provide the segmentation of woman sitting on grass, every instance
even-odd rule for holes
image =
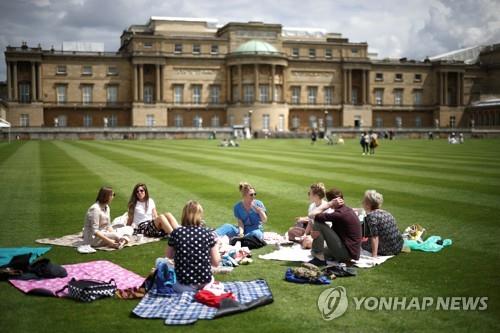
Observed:
[[[293,241],[297,241],[297,238],[299,238],[303,248],[310,249],[312,245],[312,237],[310,236],[312,228],[312,222],[308,216],[303,217],[297,217],[295,226],[291,227],[288,231],[288,236],[289,240]],[[308,194],[309,199],[310,203],[308,210],[308,215],[315,209],[322,205],[328,202],[324,199],[326,190],[323,183],[316,183],[311,185]],[[333,212],[333,210],[329,209],[325,212],[329,213]]]
[[[238,222],[238,227],[230,224],[225,224],[215,230],[218,236],[227,236],[230,238],[238,236],[241,237],[245,236],[246,237],[254,236],[262,240],[263,238],[263,225],[267,220],[266,209],[263,203],[255,198],[257,194],[254,187],[248,183],[244,182],[239,184],[239,190],[242,196],[242,200],[235,205],[233,209],[236,218]]]
[[[166,253],[166,257],[174,260],[177,283],[172,287],[176,292],[193,291],[201,289],[207,284],[213,281],[211,266],[217,267],[220,261],[220,257],[216,243],[215,235],[209,230],[203,226],[203,208],[197,201],[189,201],[183,209],[181,222],[182,226],[173,231],[168,241],[168,247]]]
[[[84,243],[93,247],[101,247],[103,246],[115,248],[121,248],[129,241],[129,237],[133,234],[133,229],[130,227],[122,227],[118,229],[112,229],[110,221],[110,208],[109,206],[115,195],[111,187],[102,187],[99,191],[95,202],[88,210],[86,214],[83,235]]]
[[[140,183],[135,185],[128,204],[128,216],[127,225],[134,227],[134,234],[142,234],[147,237],[163,237],[172,233],[174,229],[178,228],[178,223],[170,212],[158,215],[154,200],[149,197],[148,189],[145,184]]]
[[[373,190],[367,190],[364,195],[363,202],[363,206],[367,214],[364,220],[368,224],[370,235],[367,242],[362,243],[362,248],[367,251],[371,252],[373,257],[380,255],[386,256],[391,255],[396,255],[401,251],[404,242],[401,234],[398,229],[395,218],[388,212],[381,209],[383,202],[383,195]]]

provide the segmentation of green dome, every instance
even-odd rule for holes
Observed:
[[[275,47],[268,43],[263,41],[257,40],[251,40],[249,41],[244,43],[239,46],[234,53],[249,54],[277,54],[279,53]]]

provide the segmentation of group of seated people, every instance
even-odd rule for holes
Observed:
[[[203,207],[197,202],[192,200],[187,202],[183,209],[180,225],[171,213],[158,214],[153,200],[149,195],[146,185],[141,183],[134,186],[128,205],[126,225],[115,228],[110,223],[110,205],[115,195],[111,187],[101,187],[95,202],[87,211],[83,235],[85,243],[94,246],[105,246],[120,248],[130,241],[130,237],[135,234],[142,234],[147,237],[158,237],[169,236],[166,257],[174,260],[177,282],[173,289],[179,292],[200,289],[213,280],[211,266],[217,267],[221,261],[217,245],[220,237],[256,237],[263,240],[264,234],[263,224],[267,221],[266,209],[262,201],[256,199],[257,193],[253,186],[245,182],[238,184],[242,199],[236,203],[233,209],[238,225],[225,224],[213,231],[206,227],[203,218]],[[304,248],[310,248],[314,259],[310,262],[318,266],[325,266],[328,259],[347,263],[359,259],[361,248],[368,251],[375,257],[379,255],[394,255],[402,251],[403,241],[394,218],[389,212],[382,210],[383,196],[374,190],[366,191],[363,200],[363,207],[367,213],[364,222],[368,224],[370,231],[369,238],[363,242],[360,219],[353,209],[345,205],[342,192],[336,188],[326,191],[322,183],[311,184],[308,194],[310,203],[307,216],[297,218],[296,223],[288,232],[289,240],[301,242]]]

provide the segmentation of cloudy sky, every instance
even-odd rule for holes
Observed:
[[[106,50],[113,51],[118,50],[120,33],[132,24],[145,24],[151,16],[206,17],[215,18],[222,24],[232,21],[263,21],[267,23],[279,23],[286,27],[300,27],[323,28],[330,32],[339,32],[354,42],[368,42],[371,51],[377,52],[380,57],[405,57],[418,59],[477,44],[500,43],[500,0],[417,0],[412,1],[390,0],[274,0],[102,0],[0,0],[0,80],[5,80],[5,63],[4,52],[7,45],[20,46],[22,41],[27,41],[29,46],[36,46],[39,42],[45,50],[53,45],[58,49],[63,41],[103,42]]]

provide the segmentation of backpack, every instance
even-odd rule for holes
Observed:
[[[117,289],[116,283],[114,279],[109,280],[109,282],[102,281],[96,280],[84,280],[86,279],[78,280],[72,278],[65,287],[60,290],[56,292],[56,295],[60,293],[66,289],[68,289],[69,297],[82,302],[89,302],[105,297],[110,297],[114,295]]]

